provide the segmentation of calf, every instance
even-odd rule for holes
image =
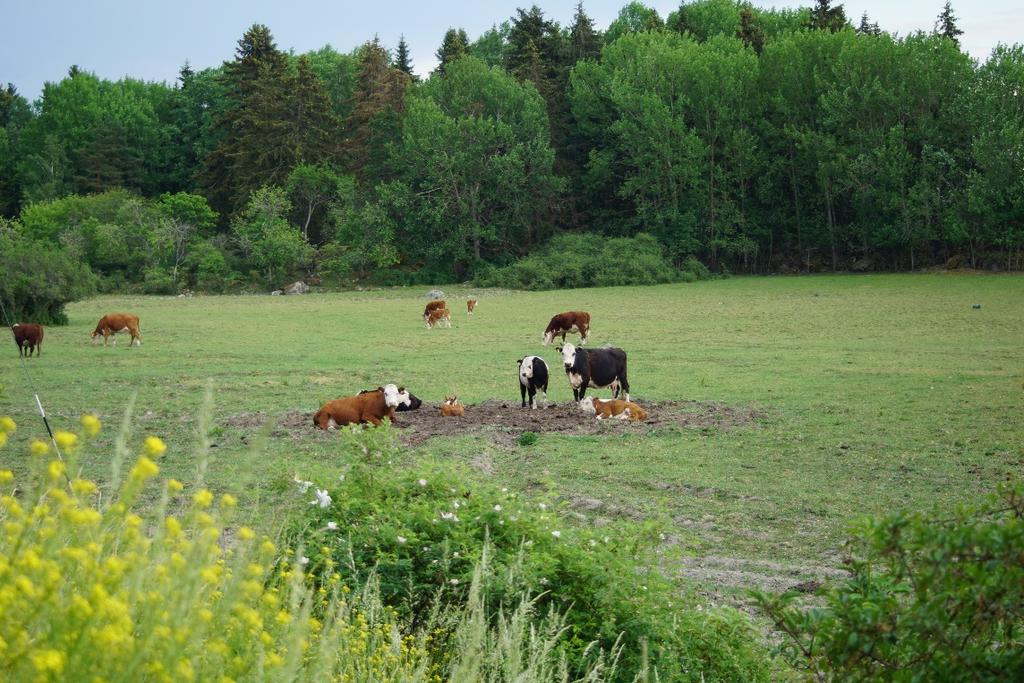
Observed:
[[[629,386],[627,376],[627,354],[621,349],[613,347],[589,350],[580,349],[571,344],[566,344],[558,349],[561,353],[566,374],[573,389],[575,401],[579,401],[584,398],[587,387],[600,388],[611,387],[614,398],[618,398],[620,390],[624,391],[626,401],[629,401]]]
[[[104,346],[107,345],[108,338],[120,332],[128,331],[131,336],[130,346],[142,344],[139,326],[139,318],[133,314],[123,313],[116,313],[103,316],[98,323],[92,335],[92,343],[97,344],[99,335],[103,335]],[[113,344],[116,345],[116,337]]]
[[[445,417],[463,417],[465,410],[464,406],[458,402],[457,396],[446,397],[444,402],[440,407],[441,415]]]
[[[431,312],[438,309],[442,309],[447,308],[446,300],[432,300],[426,304],[423,315],[425,319],[429,316]]]
[[[548,386],[549,373],[546,362],[540,356],[528,356],[517,361],[519,370],[519,381],[522,403],[522,407],[526,407],[528,394],[531,409],[537,409],[536,395],[538,391],[543,392],[544,407],[547,407],[546,393]]]
[[[474,312],[477,304],[477,299],[467,299],[467,314],[471,316]]]
[[[445,327],[451,328],[450,311],[446,308],[439,309],[435,309],[426,316],[426,326],[429,330],[440,323],[444,323]]]
[[[41,356],[41,346],[44,335],[44,329],[42,325],[30,323],[15,323],[11,329],[19,349],[19,356],[25,355],[31,357],[34,351],[37,356]]]
[[[401,399],[399,389],[392,383],[378,389],[331,401],[323,405],[313,418],[314,426],[326,430],[350,424],[370,423],[376,426],[381,424],[382,419],[386,417],[394,423],[395,410]]]
[[[552,317],[542,336],[542,341],[545,346],[560,334],[564,344],[566,335],[570,332],[578,332],[581,336],[580,345],[585,344],[588,340],[590,321],[590,314],[582,311],[572,311],[558,314]]]
[[[580,401],[580,408],[584,412],[596,415],[598,420],[613,418],[624,420],[643,421],[648,418],[648,413],[640,406],[632,402],[614,399],[608,401],[590,397],[587,397]]]

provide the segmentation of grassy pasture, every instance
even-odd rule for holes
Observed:
[[[207,382],[213,383],[213,443],[207,480],[214,489],[233,492],[258,509],[257,523],[273,527],[283,503],[295,504],[287,483],[295,473],[328,472],[337,464],[331,435],[293,430],[275,435],[254,425],[296,411],[314,412],[322,401],[388,382],[404,384],[427,402],[455,392],[467,404],[500,397],[519,410],[515,360],[530,353],[544,356],[553,370],[549,398],[560,403],[572,398],[553,347],[541,347],[540,334],[552,313],[580,308],[593,314],[592,345],[614,344],[627,350],[633,399],[712,401],[764,414],[756,423],[720,429],[663,429],[643,436],[619,434],[613,425],[599,435],[542,434],[533,446],[510,446],[479,435],[433,439],[416,450],[420,456],[455,458],[518,489],[552,486],[591,519],[624,515],[654,519],[690,554],[682,575],[723,586],[784,584],[837,565],[837,549],[850,519],[862,514],[967,502],[1024,469],[1022,406],[1024,373],[1024,276],[940,275],[736,278],[695,284],[532,293],[478,290],[478,312],[465,315],[465,289],[448,288],[454,329],[425,330],[422,322],[423,288],[286,297],[98,298],[69,306],[70,326],[47,329],[42,358],[28,363],[55,427],[76,427],[78,415],[92,410],[107,424],[100,445],[110,444],[129,397],[138,392],[132,422],[136,441],[151,433],[165,437],[171,448],[160,464],[165,474],[193,481],[196,419]],[[0,357],[0,414],[10,414],[20,425],[13,444],[0,454],[0,467],[23,469],[22,447],[43,432],[13,345]],[[91,347],[87,339],[102,313],[132,311],[140,316],[144,346]],[[110,448],[90,448],[82,455],[85,472],[101,481],[107,474]]]

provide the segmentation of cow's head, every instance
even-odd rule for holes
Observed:
[[[98,344],[100,339],[102,335],[98,332],[94,332],[91,338],[91,344],[95,345]]]
[[[519,375],[525,386],[527,380],[533,377],[533,366],[534,356],[529,356],[517,361],[519,365]]]
[[[542,344],[546,346],[553,340],[555,332],[551,331],[547,331],[542,334]]]
[[[594,401],[593,397],[587,396],[579,402],[579,408],[585,413],[596,414],[596,409],[594,405]]]
[[[402,400],[402,395],[398,387],[393,384],[388,384],[383,387],[384,398],[386,406],[394,408],[397,407]],[[408,395],[406,392],[405,396],[408,401]]]
[[[557,349],[562,356],[563,363],[567,372],[575,365],[577,353],[576,347],[572,343],[567,343]]]

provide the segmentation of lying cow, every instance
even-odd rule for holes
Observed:
[[[350,424],[368,423],[379,426],[385,416],[394,424],[395,410],[400,403],[408,398],[408,393],[403,397],[403,391],[393,384],[388,384],[383,387],[356,395],[334,400],[324,404],[314,416],[313,420],[314,426],[326,430]]]
[[[416,410],[420,408],[422,404],[421,400],[403,387],[398,387],[399,397],[398,405],[396,407],[396,412],[402,412]],[[379,391],[381,388],[361,391],[360,394],[364,394],[373,391]]]
[[[105,347],[109,337],[128,330],[131,336],[130,346],[137,344],[141,346],[142,341],[139,326],[139,318],[133,314],[125,313],[117,313],[104,315],[98,323],[92,335],[92,344],[98,343],[98,337],[102,334]],[[113,342],[116,346],[116,337]]]
[[[615,399],[611,400],[603,400],[591,397],[587,397],[580,401],[579,406],[583,412],[595,415],[598,420],[609,419],[613,418],[622,420],[645,421],[648,417],[648,413],[640,406],[633,402]]]
[[[585,344],[588,340],[590,321],[590,314],[582,311],[572,311],[558,314],[552,317],[542,336],[542,341],[545,346],[560,334],[564,344],[566,333],[577,332],[581,335],[580,344]]]
[[[467,299],[467,314],[471,316],[474,312],[477,304],[477,299]]]
[[[425,307],[423,315],[425,319],[435,310],[447,308],[446,300],[440,299],[438,300],[433,300],[427,303]]]
[[[431,329],[436,325],[443,323],[447,328],[451,328],[450,311],[446,308],[441,308],[439,309],[435,309],[426,315],[426,325],[427,329]]]
[[[31,357],[34,351],[37,356],[41,356],[41,346],[44,335],[44,329],[42,325],[31,323],[15,323],[11,328],[17,345],[19,349],[19,356],[25,355]]]
[[[627,354],[621,349],[612,347],[589,350],[580,349],[571,344],[566,344],[558,349],[562,355],[564,369],[573,389],[575,401],[583,400],[587,387],[612,389],[614,398],[618,398],[621,389],[625,394],[625,400],[629,402],[629,386],[627,376]]]
[[[547,405],[546,393],[548,386],[549,373],[547,363],[540,356],[528,356],[517,361],[519,370],[519,382],[521,393],[522,407],[526,407],[528,394],[531,409],[537,409],[536,395],[539,390],[543,395],[545,409]]]

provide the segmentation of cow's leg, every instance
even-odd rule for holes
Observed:
[[[625,395],[625,400],[630,401],[629,389],[629,385],[628,380],[626,374],[626,369],[624,366],[622,373],[619,378],[620,385]]]
[[[529,395],[530,403],[531,410],[536,410],[537,406],[537,398],[536,400],[537,388],[531,384],[529,391]]]
[[[546,395],[547,387],[545,384],[542,388],[543,394],[543,399],[544,405],[542,406],[546,409],[548,406],[548,400]]]
[[[379,426],[383,423],[380,419],[375,416],[372,415],[367,418],[369,422],[375,426]]]

